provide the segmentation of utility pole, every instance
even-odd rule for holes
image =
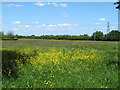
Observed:
[[[110,31],[110,28],[109,30],[110,26],[109,21],[107,24],[107,35]]]
[[[95,33],[94,34],[94,40],[95,42],[96,34],[96,29],[94,29]]]

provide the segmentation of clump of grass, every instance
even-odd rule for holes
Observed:
[[[7,48],[3,48],[2,51],[2,75],[5,77],[10,77],[17,78],[19,74],[19,70],[23,64],[27,62],[26,59],[29,58],[29,55],[22,53],[21,53],[16,50]]]

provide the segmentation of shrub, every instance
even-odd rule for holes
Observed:
[[[11,77],[15,78],[18,77],[19,69],[22,65],[23,64],[26,62],[26,58],[25,60],[26,56],[28,59],[28,56],[20,53],[14,50],[8,49],[2,49],[2,72],[3,76]]]

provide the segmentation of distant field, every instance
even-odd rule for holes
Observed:
[[[15,40],[10,40],[6,41],[8,40],[2,41],[2,46],[4,47],[19,48],[19,47],[21,48],[30,47],[28,46],[33,47],[40,47],[38,48],[45,47],[52,47],[50,46],[57,47],[69,47],[73,46],[84,47],[89,47],[98,49],[95,47],[99,47],[100,48],[101,46],[102,50],[105,46],[106,50],[110,45],[110,49],[112,46],[117,48],[118,46],[118,42],[114,41],[113,42],[109,41],[91,41],[77,40],[49,40],[35,39],[22,39],[18,40],[17,41]]]
[[[118,46],[119,42],[101,41],[95,41],[65,40],[54,40],[26,39],[27,40],[23,39],[19,40],[16,40],[2,41],[3,61],[2,59],[3,65],[3,88],[119,88],[120,86],[118,82],[118,76],[119,68],[118,64],[120,63],[118,60]]]

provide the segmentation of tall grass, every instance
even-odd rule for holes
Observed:
[[[118,77],[119,68],[118,63],[119,65],[117,50],[118,50],[117,43],[115,42],[95,42],[97,43],[91,42],[76,42],[71,41],[71,43],[63,40],[61,45],[57,44],[61,42],[57,41],[55,41],[57,42],[52,44],[53,41],[49,41],[47,46],[47,41],[43,41],[43,44],[41,40],[40,39],[40,44],[37,40],[36,43],[38,44],[32,43],[32,45],[27,43],[29,42],[27,41],[26,45],[19,41],[19,42],[16,43],[22,43],[21,45],[15,44],[19,47],[7,46],[8,42],[5,46],[4,44],[2,49],[5,54],[3,54],[3,63],[4,61],[3,66],[9,69],[4,69],[3,72],[3,88],[119,88]],[[15,62],[11,62],[12,59]],[[44,47],[44,42],[46,43]],[[28,45],[30,47],[25,47]],[[17,75],[17,77],[15,76],[13,75]],[[6,65],[9,64],[8,66]],[[11,66],[12,68],[9,67]]]

